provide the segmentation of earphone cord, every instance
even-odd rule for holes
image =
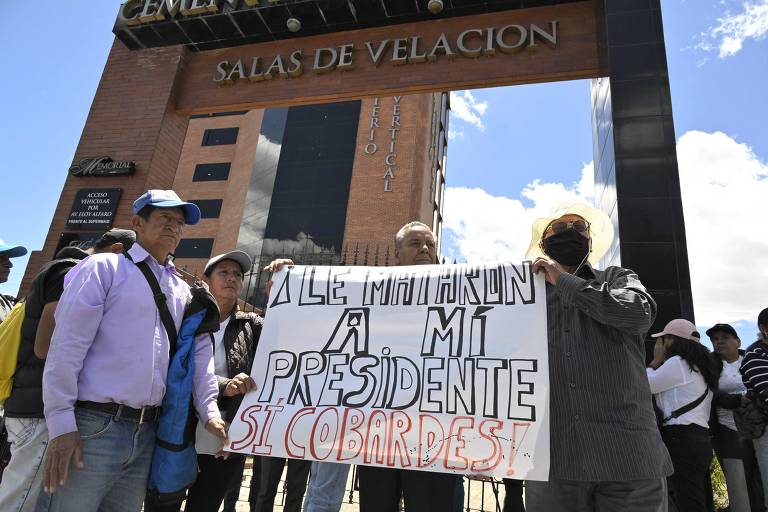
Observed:
[[[573,273],[573,275],[577,275],[579,271],[585,263],[591,251],[589,251],[582,260]]]

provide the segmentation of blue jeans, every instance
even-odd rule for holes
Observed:
[[[139,425],[138,421],[121,418],[117,419],[108,414],[87,409],[75,408],[77,426],[82,440],[82,459],[84,467],[80,470],[72,463],[69,469],[68,480],[64,486],[58,486],[54,494],[41,493],[37,506],[37,512],[67,512],[71,511],[86,512],[139,512],[143,505],[155,441],[155,423],[146,423]]]
[[[339,512],[343,499],[350,466],[346,464],[316,461],[312,463],[309,482],[303,505],[304,512]]]

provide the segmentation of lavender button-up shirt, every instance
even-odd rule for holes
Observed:
[[[148,283],[137,266],[122,255],[106,253],[93,255],[84,260],[69,275],[55,314],[56,325],[46,362],[43,379],[44,410],[50,439],[77,430],[74,413],[75,400],[122,404],[134,408],[160,405],[165,394],[167,371],[169,363],[169,340],[161,320]],[[198,416],[204,423],[220,415],[216,402],[218,387],[213,368],[212,349],[208,336],[199,336],[195,343],[195,368],[193,382],[193,400]],[[182,322],[185,306],[190,296],[189,286],[177,275],[172,264],[163,267],[138,242],[128,251],[135,262],[146,260],[158,280],[178,329]]]

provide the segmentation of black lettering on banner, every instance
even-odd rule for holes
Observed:
[[[423,357],[422,362],[422,375],[423,383],[419,410],[422,412],[441,413],[445,410],[444,404],[445,392],[443,384],[445,381],[445,358],[439,357]],[[433,394],[438,394],[439,398],[433,400]],[[432,374],[440,375],[436,378]]]
[[[379,367],[379,359],[371,354],[353,357],[350,364],[350,372],[354,379],[363,379],[363,384],[355,391],[350,392],[344,395],[341,405],[355,408],[367,405],[373,398],[376,392],[378,379],[370,369]]]
[[[287,304],[291,302],[289,283],[290,277],[291,268],[289,267],[284,275],[283,281],[281,283],[277,293],[275,294],[275,298],[269,307],[272,308],[283,304]]]
[[[483,304],[502,304],[504,295],[503,290],[503,275],[502,266],[496,267],[488,267],[484,269],[485,279],[484,299]]]
[[[311,387],[310,377],[320,374],[325,371],[326,365],[325,357],[321,353],[314,351],[301,352],[298,361],[298,366],[292,387],[288,396],[288,403],[293,406],[298,398],[303,406],[308,406],[313,405],[311,393],[312,385]]]
[[[464,271],[463,275],[459,283],[458,298],[458,303],[463,306],[467,304],[476,305],[480,304],[481,300],[474,283],[474,280],[478,280],[480,276],[480,271],[478,267],[467,267]]]
[[[538,361],[533,359],[509,359],[510,376],[509,405],[507,416],[510,419],[530,421],[536,421],[536,414],[535,405],[523,403],[523,395],[533,396],[535,383],[531,380],[524,380],[523,373],[537,373]],[[516,374],[517,378],[513,378]]]
[[[405,357],[396,356],[391,359],[394,365],[393,371],[395,375],[395,379],[393,388],[391,392],[391,397],[386,406],[387,409],[400,410],[407,409],[417,402],[419,398],[421,384],[418,366],[409,359]],[[400,394],[400,402],[395,402],[395,397]]]
[[[300,306],[311,305],[325,305],[325,295],[316,293],[314,282],[315,283],[316,267],[305,267],[300,289],[299,304]]]
[[[368,306],[376,304],[383,305],[388,305],[391,289],[391,275],[383,271],[376,269],[371,269],[367,272],[364,284],[363,297],[363,305]],[[376,299],[378,296],[378,302]]]
[[[400,274],[396,274],[394,278],[391,304],[408,306],[412,304],[416,280],[415,274],[412,272],[405,272]]]
[[[447,391],[447,405],[446,412],[450,414],[462,414],[475,415],[475,360],[471,358],[448,358],[447,380],[449,388]],[[460,401],[463,412],[458,410],[458,404]],[[460,364],[463,362],[463,370]]]
[[[517,266],[511,265],[504,268],[506,287],[506,305],[515,305],[518,295],[524,304],[531,304],[535,303],[535,288],[534,281],[533,266],[531,261],[524,261],[522,264],[522,272],[519,271]]]
[[[464,320],[465,307],[456,307],[450,314],[446,316],[445,308],[441,307],[429,307],[422,344],[421,356],[431,356],[435,355],[435,346],[438,339],[449,342],[449,354],[454,357],[459,357],[462,355]]]
[[[477,370],[483,373],[484,392],[483,416],[490,418],[498,418],[499,375],[500,371],[508,369],[508,361],[504,359],[480,358],[476,361]]]
[[[488,311],[492,310],[493,306],[478,306],[475,310],[471,319],[470,332],[470,357],[485,356],[485,346],[486,324],[487,319],[485,315]]]
[[[262,389],[258,401],[261,402],[271,402],[272,400],[276,385],[278,380],[288,378],[293,374],[296,366],[296,355],[288,351],[274,351],[269,354],[267,365],[267,369],[261,389]]]
[[[334,386],[334,384],[344,380],[345,372],[344,368],[348,367],[350,356],[349,354],[327,354],[328,362],[328,370],[326,376],[317,405],[320,406],[338,406],[342,403],[343,388]],[[343,369],[339,370],[340,366]]]
[[[346,295],[339,296],[337,292],[341,291],[345,285],[344,281],[339,281],[340,277],[351,273],[351,268],[347,267],[340,268],[336,267],[333,267],[329,274],[328,285],[328,305],[347,305],[348,300]]]
[[[457,275],[457,267],[452,267],[448,266],[443,268],[437,277],[435,304],[452,304],[456,303]]]
[[[321,351],[325,353],[338,353],[344,350],[351,338],[353,342],[355,354],[367,354],[369,350],[369,318],[370,308],[345,308],[343,313],[328,341]]]

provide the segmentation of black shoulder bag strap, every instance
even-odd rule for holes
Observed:
[[[167,302],[167,298],[161,289],[157,279],[145,261],[135,263],[131,256],[126,252],[124,252],[125,257],[135,264],[143,274],[151,289],[157,309],[169,339],[169,354],[172,358],[177,348],[177,341],[178,335],[173,318],[168,308]]]
[[[709,392],[708,386],[703,394],[693,401],[675,410],[668,416],[662,420],[662,425],[666,424],[667,422],[680,416],[694,409],[704,401],[707,396]]]

